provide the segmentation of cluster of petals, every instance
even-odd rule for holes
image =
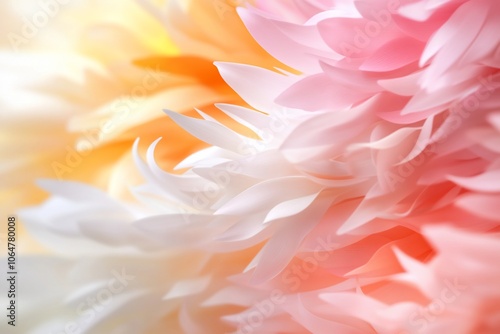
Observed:
[[[184,130],[209,145],[178,163],[175,173],[164,170],[155,161],[156,140],[144,156],[134,147],[135,162],[146,182],[133,190],[136,200],[132,203],[118,202],[87,186],[46,180],[40,184],[54,195],[45,205],[23,211],[24,220],[49,244],[93,257],[106,269],[120,257],[138,278],[126,295],[116,298],[86,326],[118,332],[129,326],[151,334],[167,328],[184,333],[442,333],[496,333],[500,328],[500,273],[498,269],[500,206],[500,50],[500,3],[493,0],[388,0],[360,1],[334,0],[258,1],[238,9],[238,14],[256,41],[275,58],[292,69],[266,69],[241,63],[215,62],[222,79],[249,105],[218,103],[216,107],[239,125],[229,124],[198,110],[199,117],[188,117],[166,106],[164,112]],[[71,297],[64,297],[68,305],[99,290],[75,279]],[[58,325],[73,321],[85,322],[80,313],[61,315]],[[132,315],[138,305],[147,312],[139,323]]]

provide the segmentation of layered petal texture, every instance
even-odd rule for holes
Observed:
[[[73,322],[82,333],[329,333],[497,333],[500,329],[500,272],[498,268],[500,241],[500,81],[499,34],[500,3],[492,0],[431,1],[260,0],[249,2],[215,2],[220,21],[214,30],[228,33],[227,39],[201,39],[196,33],[208,33],[181,20],[182,6],[155,12],[158,19],[189,54],[206,50],[206,55],[135,57],[136,71],[154,69],[197,82],[195,95],[170,85],[152,106],[149,120],[140,124],[145,133],[127,128],[123,151],[134,161],[134,172],[111,169],[116,185],[130,190],[131,196],[116,196],[112,189],[101,190],[84,183],[43,179],[37,184],[52,196],[40,206],[22,209],[18,215],[42,245],[68,258],[44,259],[69,281],[62,290],[39,297],[41,301],[51,297],[54,305],[32,322],[23,324],[26,332],[62,331]],[[254,40],[246,41],[231,34],[232,20],[240,20]],[[97,113],[75,117],[70,124],[81,130],[99,118]],[[199,3],[191,13],[201,23],[209,5]],[[129,277],[123,292],[112,292],[119,277]],[[262,47],[269,55],[251,54],[254,46]],[[26,314],[34,311],[36,302],[26,302]],[[213,59],[216,71],[203,75]],[[22,285],[33,288],[35,280],[26,278]],[[141,184],[130,182],[135,173],[140,173]],[[49,281],[54,272],[40,274]],[[25,271],[37,270],[33,261]],[[165,150],[183,152],[171,156]],[[151,11],[153,3],[142,4]]]

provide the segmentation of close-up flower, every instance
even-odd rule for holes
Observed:
[[[17,296],[4,293],[0,299],[6,306],[12,305],[2,326],[6,333],[142,333],[233,334],[428,333],[500,333],[500,167],[500,4],[495,0],[256,0],[252,1],[194,0],[99,2],[81,0],[67,5],[44,30],[20,48],[2,51],[1,58],[6,75],[2,150],[12,155],[3,159],[6,220],[8,238],[14,237],[14,220],[27,231],[17,235],[18,253],[9,248],[4,261],[12,265],[7,283]],[[3,27],[13,48],[12,31],[27,8],[16,5]]]
[[[7,1],[3,6],[9,21],[1,28],[5,38],[0,51],[0,65],[3,71],[2,118],[2,152],[14,152],[2,166],[4,181],[1,188],[3,212],[7,213],[22,206],[40,203],[47,195],[34,185],[37,178],[56,178],[60,180],[75,180],[95,185],[120,198],[128,196],[128,187],[141,182],[132,161],[131,147],[136,137],[140,136],[150,142],[161,136],[165,137],[165,144],[159,147],[158,160],[164,167],[171,168],[183,157],[204,146],[202,142],[193,139],[162,114],[161,110],[166,104],[180,112],[193,115],[195,107],[203,108],[210,114],[218,112],[212,105],[219,102],[241,102],[240,98],[226,86],[212,64],[214,60],[235,61],[271,68],[280,64],[265,52],[251,37],[236,14],[234,6],[226,4],[223,12],[209,1],[169,1],[163,4],[132,1],[41,1]],[[27,234],[22,246],[28,251],[35,250],[35,241]]]

